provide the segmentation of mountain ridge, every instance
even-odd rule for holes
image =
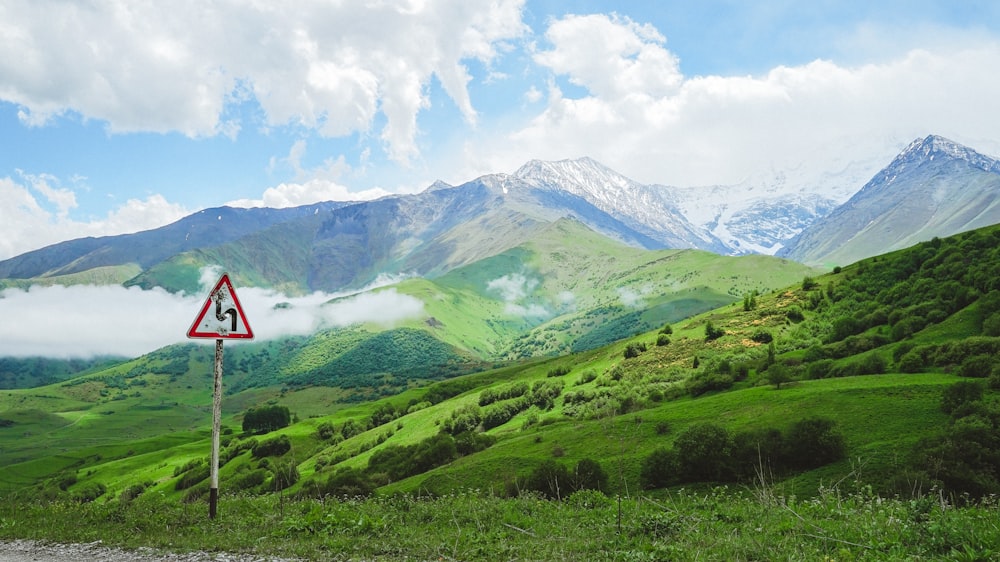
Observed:
[[[23,285],[33,278],[72,282],[70,275],[100,267],[117,267],[136,264],[144,271],[125,284],[189,291],[196,288],[198,268],[213,264],[232,270],[242,281],[296,293],[358,289],[384,274],[440,276],[451,269],[509,249],[530,238],[542,225],[571,216],[607,237],[641,248],[696,248],[724,255],[774,254],[814,265],[843,265],[888,249],[999,222],[1000,211],[994,201],[1000,188],[993,180],[1000,174],[999,161],[936,135],[915,140],[842,205],[835,198],[798,186],[791,190],[778,175],[773,186],[760,189],[749,184],[687,188],[640,184],[588,157],[548,162],[532,159],[512,173],[487,174],[456,186],[439,181],[417,194],[389,196],[367,202],[330,202],[290,209],[207,209],[159,229],[128,235],[67,241],[0,262],[0,283]]]
[[[845,203],[797,235],[776,255],[815,265],[849,264],[860,259],[903,248],[936,237],[946,236],[1000,222],[1000,161],[939,136],[931,135],[914,141]]]

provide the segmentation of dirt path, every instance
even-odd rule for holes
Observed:
[[[100,542],[87,544],[53,544],[22,540],[15,541],[0,541],[0,562],[157,562],[277,562],[283,559],[278,559],[235,554],[196,552],[179,554],[173,553],[162,553],[149,549],[142,549],[135,551],[102,546]]]

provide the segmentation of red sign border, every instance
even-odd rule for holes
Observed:
[[[246,317],[232,284],[227,273],[223,273],[215,287],[210,293],[203,307],[193,323],[187,333],[187,338],[238,339],[253,339],[254,335],[252,329],[247,321]],[[201,332],[197,331],[197,327],[205,317],[210,308],[213,303],[212,297],[220,290],[224,283],[227,287],[239,316],[242,320],[247,332],[246,334],[240,333],[235,334],[229,333],[224,335],[216,332]]]

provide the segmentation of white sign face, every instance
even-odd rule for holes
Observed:
[[[210,294],[203,308],[187,333],[188,338],[239,339],[250,339],[254,337],[227,273],[223,274],[219,281]]]

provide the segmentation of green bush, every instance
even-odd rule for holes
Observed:
[[[978,378],[984,378],[989,376],[992,371],[994,363],[993,358],[989,355],[981,354],[967,357],[963,360],[956,374],[961,377]]]
[[[549,499],[560,499],[565,496],[567,497],[573,492],[571,475],[565,466],[548,458],[535,468],[526,479],[525,487],[529,490],[538,492]]]
[[[188,489],[210,477],[210,470],[209,463],[200,460],[197,465],[184,472],[175,484],[175,490],[178,491]]]
[[[287,435],[280,435],[260,442],[252,448],[251,453],[254,458],[275,457],[281,456],[291,450],[291,442]]]
[[[835,421],[818,417],[813,417],[796,422],[790,429],[785,438],[787,463],[790,468],[807,470],[828,464],[841,459],[846,455],[846,444],[842,434],[835,429]]]
[[[321,482],[312,482],[302,487],[302,494],[314,497],[327,497],[350,498],[367,497],[373,495],[376,487],[370,478],[361,471],[355,468],[342,468]]]
[[[105,494],[107,490],[105,485],[98,482],[87,482],[78,486],[73,490],[72,497],[74,500],[80,503],[86,503],[94,501]]]
[[[603,492],[607,491],[608,483],[608,476],[599,463],[593,459],[585,458],[577,462],[572,473],[572,477],[571,486],[575,493],[584,490],[593,490]]]
[[[640,482],[644,489],[652,489],[666,487],[679,481],[678,471],[679,467],[678,455],[674,450],[664,447],[659,447],[643,459],[640,466]]]
[[[942,391],[942,395],[941,408],[944,413],[951,414],[965,404],[982,400],[984,392],[982,383],[975,381],[959,381],[949,386]]]
[[[720,338],[725,335],[725,331],[721,328],[716,328],[711,321],[707,321],[705,328],[705,341],[713,341]]]
[[[692,425],[678,436],[674,444],[678,460],[678,472],[682,481],[690,482],[711,481],[731,481],[734,475],[732,464],[733,438],[724,427],[706,422]]]

